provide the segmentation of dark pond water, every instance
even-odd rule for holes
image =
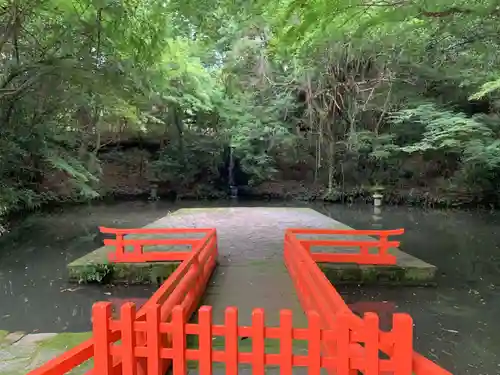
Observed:
[[[405,228],[406,232],[401,238],[403,250],[437,266],[439,270],[438,288],[377,288],[341,287],[340,291],[357,312],[370,309],[409,312],[414,319],[417,350],[457,374],[489,375],[500,374],[500,235],[494,234],[500,227],[500,214],[487,212],[433,211],[403,207],[384,207],[380,214],[374,215],[372,206],[310,205],[310,207],[356,228]],[[15,330],[49,332],[72,331],[86,331],[90,329],[90,309],[93,302],[107,299],[117,303],[124,299],[134,299],[139,303],[151,295],[155,287],[98,287],[71,285],[66,282],[66,264],[99,246],[94,240],[97,225],[121,227],[139,227],[166,215],[167,211],[185,207],[216,206],[228,205],[228,202],[159,203],[125,202],[120,204],[84,206],[68,209],[63,212],[30,216],[15,230],[0,240],[0,330]],[[267,205],[270,203],[258,202],[250,205]],[[286,205],[280,202],[271,205]],[[295,206],[302,204],[286,203]]]
[[[417,350],[455,374],[492,375],[500,372],[500,213],[426,210],[403,207],[385,207],[380,215],[373,215],[373,208],[364,206],[329,206],[322,211],[356,228],[405,228],[405,233],[401,238],[401,249],[437,266],[439,270],[438,284],[437,288],[342,288],[341,292],[348,303],[372,301],[395,305],[395,311],[408,312],[414,318]]]

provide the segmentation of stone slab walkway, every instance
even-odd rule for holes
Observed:
[[[219,253],[219,264],[208,288],[203,303],[213,306],[214,318],[217,323],[222,323],[225,307],[234,305],[240,309],[240,324],[250,324],[251,309],[260,307],[265,309],[268,324],[277,325],[279,321],[279,309],[289,309],[293,310],[296,326],[305,326],[306,322],[292,283],[283,263],[283,239],[286,228],[310,228],[353,229],[310,208],[278,207],[235,207],[233,208],[218,208],[182,209],[151,224],[146,227],[215,227],[218,233]],[[395,248],[393,253],[402,265],[410,265],[412,269],[429,267],[434,271],[434,267]],[[334,251],[331,247],[327,251]]]
[[[149,225],[151,227],[216,227],[219,246],[219,263],[207,289],[203,303],[213,307],[213,316],[216,323],[223,323],[224,311],[227,306],[239,307],[240,324],[250,324],[252,308],[264,308],[266,313],[266,321],[268,325],[279,325],[279,309],[291,309],[294,315],[294,322],[297,327],[306,325],[305,316],[299,303],[291,280],[283,263],[283,240],[285,228],[294,227],[335,227],[337,222],[311,209],[301,208],[236,207],[236,208],[182,209]]]

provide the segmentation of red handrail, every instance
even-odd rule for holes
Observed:
[[[145,321],[147,308],[153,304],[162,304],[161,318],[166,319],[171,315],[171,310],[167,311],[165,307],[181,304],[185,309],[186,317],[189,317],[199,304],[199,302],[203,295],[208,281],[215,267],[218,254],[216,230],[210,228],[204,238],[199,241],[185,259],[177,259],[183,261],[164,283],[141,308],[136,315],[136,322]],[[74,348],[51,360],[40,367],[28,373],[27,375],[62,375],[92,358],[96,354],[95,343],[96,336],[92,337]],[[106,375],[117,375],[122,373],[122,360],[117,357],[109,367],[109,371]],[[112,342],[116,342],[121,339],[121,331],[114,326],[107,338]],[[146,375],[147,363],[139,363],[137,375]],[[145,337],[140,335],[136,339],[138,343],[144,343]],[[168,361],[162,361],[162,367],[166,369],[169,365]],[[87,374],[100,375],[91,369]],[[182,233],[182,229],[176,229],[176,233]],[[187,232],[193,233],[190,227]],[[177,288],[180,284],[181,288]]]
[[[365,230],[309,229],[296,229],[288,229],[287,233],[297,239],[303,247],[310,252],[313,260],[317,262],[340,263],[373,264],[371,265],[395,265],[397,261],[396,257],[389,253],[389,249],[399,247],[400,241],[389,241],[388,237],[394,235],[400,235],[404,233],[404,229],[390,230]],[[378,236],[378,238],[370,238],[353,240],[339,239],[314,239],[298,237],[297,235],[313,235],[321,237],[326,235],[331,236],[339,235],[344,236]],[[336,248],[337,252],[312,252],[311,248],[315,246],[328,247]],[[339,252],[340,248],[347,248],[357,247],[360,249],[359,253],[345,252]],[[370,248],[377,248],[377,253],[370,253]]]
[[[115,251],[108,254],[109,261],[116,263],[136,263],[170,261],[182,261],[186,259],[190,256],[192,249],[188,251],[172,251],[172,249],[166,249],[166,251],[144,251],[144,246],[175,246],[181,245],[194,247],[202,243],[214,233],[215,229],[203,228],[188,228],[184,229],[174,228],[151,228],[129,229],[119,229],[100,227],[101,233],[115,234],[115,239],[104,239],[104,245],[109,246],[115,246]],[[180,234],[193,234],[196,233],[205,234],[199,238],[126,238],[125,235],[142,234],[161,234],[165,235]],[[126,247],[132,247],[134,251],[126,251]]]
[[[364,324],[362,318],[352,313],[340,295],[326,277],[314,260],[313,256],[296,236],[297,230],[287,230],[285,234],[284,260],[297,291],[300,302],[305,310],[316,310],[319,314],[324,328],[333,329],[338,325],[337,317],[341,315],[350,314],[353,322],[360,327]],[[408,374],[423,375],[450,375],[452,374],[411,349],[412,332],[409,330],[392,337],[386,332],[380,331],[380,349],[390,356],[396,354],[409,356],[404,360],[399,361],[400,370]],[[324,343],[324,349],[326,353],[336,352],[335,343],[326,339]],[[304,230],[311,234],[332,234],[327,230]],[[361,356],[365,349],[359,345],[354,345],[352,349]],[[412,319],[408,316],[402,315],[400,319]]]

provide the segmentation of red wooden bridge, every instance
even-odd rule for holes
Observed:
[[[399,246],[399,241],[389,241],[389,236],[402,234],[405,230],[359,230],[287,229],[284,238],[284,261],[308,321],[308,328],[294,328],[291,310],[281,310],[278,326],[266,326],[264,309],[253,309],[250,326],[239,326],[237,307],[226,307],[224,324],[213,324],[211,306],[198,307],[217,262],[217,235],[215,229],[174,229],[170,228],[128,229],[101,228],[102,232],[116,234],[115,240],[105,240],[105,244],[115,246],[115,252],[110,255],[110,261],[123,262],[182,261],[180,265],[146,303],[137,312],[134,303],[124,303],[117,318],[112,315],[111,302],[97,302],[92,309],[93,337],[49,362],[27,375],[60,375],[68,373],[86,361],[93,359],[93,369],[87,374],[98,375],[163,375],[171,368],[174,375],[183,375],[188,373],[188,361],[196,361],[199,375],[212,375],[215,363],[225,364],[225,374],[236,375],[241,364],[250,365],[254,375],[262,375],[270,368],[279,368],[279,374],[290,375],[300,368],[313,375],[323,373],[342,375],[354,375],[360,372],[366,375],[386,374],[403,375],[450,375],[452,374],[413,350],[413,320],[408,314],[399,313],[393,314],[391,331],[380,331],[378,315],[367,312],[362,318],[353,313],[315,262],[339,262],[386,265],[395,264],[396,260],[387,250]],[[308,235],[326,235],[373,236],[373,240],[338,241],[330,239],[314,240],[301,238]],[[143,247],[152,245],[190,245],[192,251],[180,252],[147,252]],[[315,246],[359,248],[359,253],[316,253],[311,250]],[[182,235],[186,238],[127,239],[128,234]],[[279,353],[266,353],[266,342],[270,339],[279,340]],[[297,341],[307,342],[306,354],[295,354],[293,348]],[[251,349],[247,351],[240,350],[239,342],[243,338],[251,338]],[[213,340],[217,337],[224,337],[224,350],[215,350]],[[188,336],[197,336],[198,347],[188,345]],[[195,311],[197,316],[197,322],[191,321]]]

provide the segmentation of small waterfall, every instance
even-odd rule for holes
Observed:
[[[152,201],[156,201],[159,200],[158,191],[158,184],[154,183],[153,182],[150,186],[150,195],[148,199],[148,200]]]
[[[235,186],[234,175],[234,161],[233,148],[234,147],[230,146],[229,162],[229,166],[228,171],[229,181],[230,197],[234,199],[238,198],[238,189],[236,185]]]

